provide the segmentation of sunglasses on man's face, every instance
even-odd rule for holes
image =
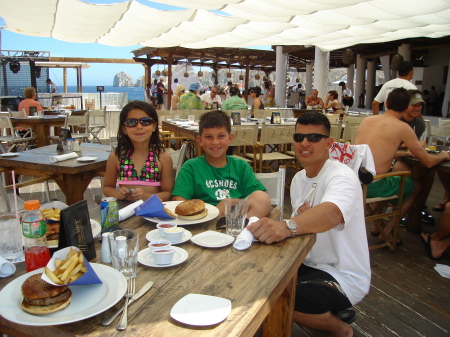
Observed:
[[[215,91],[211,91],[211,93],[217,94],[219,93]]]
[[[313,142],[314,143],[318,142],[323,138],[329,138],[329,136],[317,133],[303,134],[299,133],[295,133],[294,135],[293,133],[293,138],[294,142],[302,142],[305,138],[306,137],[309,142]]]
[[[139,119],[131,118],[124,121],[123,125],[127,127],[136,127],[138,124],[139,123],[143,126],[148,126],[156,122],[155,121],[153,118],[148,117],[144,117]]]

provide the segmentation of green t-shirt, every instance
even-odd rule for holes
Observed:
[[[192,92],[188,92],[180,96],[180,100],[179,105],[180,109],[189,109],[200,110],[204,110],[204,106],[200,98],[193,93]]]
[[[203,155],[189,160],[183,165],[178,174],[172,194],[173,195],[182,197],[187,200],[194,199],[200,199],[209,204],[216,205],[222,200],[228,198],[244,198],[255,191],[260,190],[265,191],[266,189],[261,182],[257,180],[251,166],[245,161],[241,159],[227,156],[228,163],[222,168],[216,168],[210,165]]]
[[[241,98],[237,95],[235,95],[225,100],[222,106],[222,110],[243,110],[247,109],[247,104],[244,99]]]

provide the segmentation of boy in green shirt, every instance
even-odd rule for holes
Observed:
[[[259,218],[267,216],[271,208],[271,201],[262,184],[256,178],[250,165],[244,160],[226,155],[227,150],[234,137],[231,133],[231,126],[230,117],[221,111],[211,111],[202,115],[199,124],[199,135],[196,140],[204,148],[205,155],[188,160],[179,171],[172,194],[172,200],[179,201],[194,199],[200,199],[209,204],[216,205],[220,212],[220,216],[224,216],[224,198],[248,198],[249,207],[247,217],[255,216]]]

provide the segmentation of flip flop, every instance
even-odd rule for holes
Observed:
[[[440,204],[439,204],[432,208],[433,211],[439,212],[443,212],[445,209],[445,204],[447,203],[442,203]]]
[[[436,258],[432,255],[432,254],[430,242],[430,236],[428,233],[428,237],[427,235],[426,240],[422,237],[422,234],[420,237],[423,244],[427,253],[428,257],[434,260],[440,260],[441,258],[442,257]]]
[[[336,317],[340,319],[345,323],[349,324],[353,323],[356,319],[357,316],[355,311],[353,310],[344,310],[340,311],[334,312],[333,313]]]

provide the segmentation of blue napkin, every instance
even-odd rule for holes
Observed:
[[[149,198],[142,204],[135,208],[135,214],[139,216],[149,217],[168,218],[173,219],[173,217],[168,214],[164,209],[164,205],[156,194],[155,194]]]

